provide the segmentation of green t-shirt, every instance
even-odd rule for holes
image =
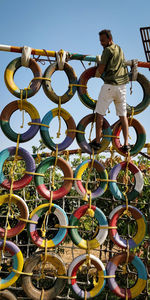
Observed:
[[[128,72],[127,68],[124,63],[125,59],[124,58],[124,54],[121,48],[117,45],[113,43],[113,44],[105,48],[104,49],[101,57],[101,61],[100,63],[106,65],[105,70],[101,77],[104,81],[106,83],[114,85],[120,85],[125,84],[129,82]]]

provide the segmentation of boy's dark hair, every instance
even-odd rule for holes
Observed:
[[[107,37],[108,38],[114,39],[112,37],[111,31],[109,30],[103,29],[105,30],[103,30],[99,32],[99,36],[103,35],[104,33]]]

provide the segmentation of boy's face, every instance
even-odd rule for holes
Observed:
[[[100,42],[103,47],[103,48],[107,47],[112,44],[112,39],[107,37],[107,35],[105,34],[103,34],[99,36]]]

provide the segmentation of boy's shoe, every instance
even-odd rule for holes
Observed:
[[[99,150],[101,148],[101,144],[96,142],[97,141],[91,141],[93,142],[89,143],[90,147],[94,149],[95,150]]]
[[[120,148],[125,152],[129,152],[131,150],[131,146],[129,145],[125,145]]]

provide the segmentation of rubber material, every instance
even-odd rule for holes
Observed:
[[[75,84],[75,86],[72,86],[72,90],[69,86],[68,89],[61,97],[61,103],[63,104],[69,101],[74,95],[77,89],[76,85],[77,83],[77,77],[73,69],[68,63],[64,63],[64,71],[66,74],[68,78],[69,82],[69,84]],[[43,89],[47,97],[52,101],[57,104],[59,104],[59,97],[54,91],[51,84],[51,80],[43,80]],[[45,70],[44,77],[47,78],[51,79],[52,76],[54,72],[58,70],[58,65],[57,63],[53,63]]]
[[[61,198],[68,194],[72,186],[72,181],[74,180],[70,180],[73,178],[73,172],[69,164],[63,159],[59,157],[57,160],[57,167],[59,167],[62,171],[64,174],[64,181],[62,185],[58,190],[54,190],[52,200],[56,200]],[[35,183],[37,191],[43,197],[48,200],[50,200],[51,195],[51,191],[48,190],[44,183],[44,177],[43,177],[39,175],[35,175],[34,178]],[[54,165],[55,163],[55,157],[52,156],[42,161],[39,165],[36,170],[36,173],[44,174],[49,167]]]
[[[109,287],[112,291],[114,293],[121,298],[127,299],[126,298],[127,295],[128,297],[128,299],[133,299],[140,295],[141,293],[144,289],[146,285],[147,278],[147,274],[146,269],[141,259],[133,254],[130,253],[128,258],[128,262],[132,264],[135,267],[137,271],[137,279],[135,283],[131,288],[127,288],[127,289],[119,287],[115,279],[116,278],[108,278],[108,283]],[[116,255],[111,258],[108,263],[106,268],[107,274],[108,275],[115,275],[115,273],[118,265],[119,266],[121,264],[126,263],[127,259],[127,254],[125,253],[121,253],[123,254]]]
[[[98,247],[104,242],[107,236],[108,232],[108,225],[107,220],[104,214],[100,209],[95,206],[92,205],[91,208],[94,212],[94,216],[98,221],[98,226],[101,226],[99,225],[106,227],[106,230],[105,228],[101,229],[98,229],[98,232],[96,232],[94,239],[90,240],[86,240],[81,237],[78,231],[78,228],[74,228],[69,230],[70,236],[74,244],[75,244],[79,247],[85,249],[94,249]],[[71,215],[69,224],[72,226],[79,226],[80,218],[85,215],[87,210],[89,207],[89,205],[84,205],[75,210],[75,212]]]
[[[143,178],[143,176],[141,172],[135,164],[134,164],[130,161],[128,164],[128,168],[132,173],[134,176],[134,185],[130,190],[129,188],[129,192],[126,193],[128,200],[131,201],[138,197],[142,191],[144,183]],[[111,182],[110,180],[109,185],[109,187],[111,192],[115,197],[116,199],[121,200],[126,200],[126,199],[122,191],[120,190],[118,185],[117,182]],[[125,161],[122,162],[114,166],[111,170],[109,175],[111,180],[117,180],[117,177],[119,173],[121,170],[125,170],[127,166],[127,162]]]
[[[109,231],[109,235],[112,241],[120,247],[127,250],[128,246],[130,250],[131,249],[138,247],[142,242],[143,241],[146,234],[146,221],[144,215],[135,207],[128,205],[128,210],[132,215],[132,217],[136,220],[137,228],[136,234],[132,237],[134,238],[129,238],[128,240],[121,237],[118,233],[117,229],[115,228],[110,229]],[[117,207],[110,213],[109,218],[109,226],[113,227],[117,226],[118,219],[122,216],[123,213],[126,209],[126,205],[121,205]]]
[[[80,148],[85,152],[89,154],[92,154],[92,149],[90,145],[88,143],[85,138],[85,131],[88,124],[89,126],[89,123],[93,123],[95,119],[95,114],[91,114],[86,116],[78,123],[77,127],[77,131],[76,136],[77,142]],[[101,142],[101,146],[99,150],[94,150],[94,153],[99,153],[105,151],[108,146],[111,140],[111,137],[104,136],[107,135],[112,135],[112,131],[110,126],[107,120],[104,117],[103,123],[103,127],[102,129],[103,137]],[[80,131],[82,132],[77,132]]]
[[[130,126],[130,119],[129,122],[129,127],[133,127],[136,133],[137,137],[136,142],[131,148],[130,152],[130,156],[134,156],[138,154],[144,146],[146,141],[146,133],[144,128],[140,123],[139,121],[133,118]],[[115,125],[113,128],[113,136],[117,136],[113,138],[112,139],[112,144],[115,150],[120,154],[124,156],[127,156],[127,153],[126,153],[121,149],[122,145],[121,146],[120,139],[116,137],[119,137],[120,135],[120,131],[121,133],[122,128],[120,120],[115,124]]]
[[[99,178],[107,181],[100,181],[99,184],[98,188],[91,192],[91,199],[95,199],[100,197],[106,190],[108,185],[107,178],[108,180],[108,175],[106,170],[105,168],[99,161],[95,160],[94,160],[93,164],[93,168],[95,168],[99,175]],[[86,195],[86,191],[82,183],[82,176],[85,170],[86,172],[87,168],[90,168],[91,166],[92,160],[85,160],[87,161],[83,161],[76,169],[74,174],[74,178],[78,180],[75,181],[75,188],[78,193],[82,196],[84,197]]]
[[[103,277],[107,275],[106,274],[105,268],[103,264],[100,260],[100,259],[95,256],[91,254],[89,254],[89,257],[91,269],[93,268],[93,267],[97,269],[97,280],[93,281],[93,287],[92,289],[87,291],[86,298],[87,299],[93,298],[99,295],[102,291],[106,283],[106,279]],[[85,267],[86,261],[87,263],[88,256],[87,254],[83,254],[75,258],[69,266],[68,271],[68,276],[77,276],[77,273],[80,268],[82,268],[83,263]],[[80,288],[80,287],[77,282],[77,278],[73,278],[75,279],[69,279],[68,282],[71,288],[75,293],[76,295],[82,299],[85,299],[85,290]]]
[[[93,110],[95,109],[97,100],[92,99],[89,95],[87,89],[87,84],[88,80],[94,77],[95,77],[95,73],[97,68],[96,66],[94,67],[92,67],[85,70],[81,75],[78,82],[79,85],[84,85],[82,86],[77,88],[78,94],[79,97],[83,104],[87,107]]]
[[[30,234],[32,240],[37,246],[42,248],[46,246],[45,239],[42,238],[39,234],[39,228],[38,224],[32,224],[32,222],[29,226],[29,230]],[[62,208],[57,205],[52,203],[51,209],[51,213],[52,213],[57,217],[59,225],[61,226],[63,225],[67,226],[68,224],[68,220],[67,216],[65,212]],[[47,248],[51,248],[56,246],[60,244],[65,238],[67,234],[67,229],[65,228],[59,228],[59,229],[56,234],[51,240],[47,240]],[[34,221],[38,222],[39,218],[43,216],[49,209],[49,203],[45,203],[35,208],[32,212],[30,216],[30,218],[33,222]]]
[[[62,291],[64,288],[66,284],[66,280],[61,278],[58,278],[54,277],[55,282],[54,280],[52,287],[50,289],[44,290],[44,300],[52,300],[56,298]],[[22,279],[22,285],[23,289],[25,292],[31,299],[36,300],[40,300],[41,298],[41,290],[33,285],[31,276],[24,276],[23,274]],[[52,265],[52,277],[53,275],[55,270],[59,276],[63,275],[66,275],[66,270],[65,265],[62,260],[59,256],[53,253],[47,253],[46,260],[46,262]],[[44,253],[42,252],[38,252],[29,258],[25,263],[24,268],[24,272],[28,273],[32,273],[34,269],[36,269],[38,264],[42,262],[42,253],[44,259]],[[47,280],[46,277],[45,280]],[[56,270],[53,269],[55,268]]]
[[[10,253],[12,261],[12,268],[20,272],[22,271],[24,262],[22,253],[20,249],[14,243],[10,241],[6,241],[5,247],[5,251],[7,251]],[[11,271],[8,276],[3,279],[1,277],[0,282],[0,290],[6,289],[7,288],[16,282],[20,275],[13,271]],[[4,249],[3,248],[3,240],[0,240],[0,250]]]
[[[131,106],[127,104],[127,113],[128,115],[132,115],[132,111],[134,110],[134,115],[141,113],[143,111],[149,106],[150,102],[150,81],[143,75],[139,73],[138,72],[137,78],[137,82],[141,85],[143,92],[143,98],[141,102],[137,105],[135,106]]]
[[[15,96],[20,99],[21,99],[21,90],[23,99],[29,98],[33,96],[37,93],[41,86],[42,81],[41,79],[33,80],[31,84],[30,88],[26,89],[21,89],[15,84],[14,80],[14,76],[17,70],[21,67],[22,67],[21,62],[21,57],[19,57],[10,62],[5,71],[4,77],[5,83],[9,91]],[[42,77],[42,73],[41,69],[35,60],[34,60],[30,58],[29,65],[29,67],[33,73],[34,77]]]
[[[65,110],[61,108],[60,111],[60,116],[62,117],[66,124],[67,128],[67,134],[63,142],[59,143],[58,146],[58,151],[61,151],[67,149],[72,143],[76,135],[76,126],[74,121],[70,114]],[[50,136],[49,132],[49,128],[44,126],[41,126],[40,131],[42,139],[45,145],[50,149],[55,151],[56,149],[56,144],[55,144]],[[59,115],[59,108],[55,108],[47,113],[42,120],[42,124],[44,124],[49,125],[53,118]],[[74,131],[69,131],[69,130],[73,130]]]
[[[11,128],[10,124],[10,120],[11,116],[15,111],[19,109],[23,110],[28,113],[31,118],[31,122],[36,123],[40,123],[40,117],[38,112],[34,106],[28,102],[27,101],[23,101],[17,100],[19,101],[14,101],[5,106],[5,107],[2,112],[0,118],[1,127],[4,134],[12,141],[17,142],[18,134]],[[22,134],[20,134],[19,142],[21,143],[26,142],[32,139],[37,133],[40,127],[40,125],[31,124],[30,128],[24,133]]]
[[[3,172],[3,167],[5,160],[14,155],[15,155],[16,151],[16,147],[10,147],[0,152],[0,182],[1,186],[7,189],[10,189],[11,185],[11,183],[5,176]],[[34,160],[28,151],[20,147],[18,149],[18,156],[21,156],[25,162],[26,171],[31,172],[35,172],[35,164]],[[21,189],[30,183],[32,179],[33,175],[31,174],[25,174],[21,179],[17,179],[19,180],[13,182],[13,190],[16,190]]]
[[[24,200],[20,197],[17,195],[12,194],[11,197],[11,203],[17,205],[17,207],[19,211],[20,212],[19,217],[26,220],[27,219],[28,219],[29,214],[28,207]],[[25,226],[26,226],[26,222],[24,221],[18,220],[18,222],[14,227],[7,230],[7,238],[11,238],[17,235],[24,230]],[[0,206],[1,206],[5,203],[9,203],[10,195],[8,194],[4,194],[6,195],[0,195]],[[0,227],[0,237],[3,238],[4,238],[5,234],[5,229]],[[14,217],[15,219],[15,216]]]

